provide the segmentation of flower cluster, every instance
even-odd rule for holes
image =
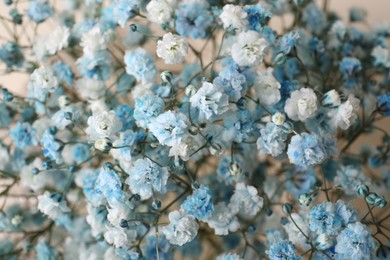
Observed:
[[[0,0],[0,11],[7,10],[0,18],[0,78],[14,74],[25,74],[27,83],[17,88],[17,82],[6,83],[0,86],[0,259],[172,259],[176,258],[233,260],[250,259],[390,259],[390,215],[387,205],[390,187],[390,132],[388,127],[390,112],[390,61],[389,52],[390,24],[368,26],[365,10],[355,7],[350,9],[349,22],[328,10],[327,0],[323,7],[313,0],[216,1],[196,0],[64,0]],[[360,147],[361,136],[382,137]],[[271,21],[286,21],[281,28],[271,27]]]

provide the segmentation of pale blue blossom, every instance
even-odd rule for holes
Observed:
[[[181,113],[177,113],[170,111],[168,111],[163,113],[158,116],[149,124],[149,128],[151,132],[157,139],[160,143],[164,145],[173,146],[181,142],[183,138],[187,133],[188,121],[187,117]]]

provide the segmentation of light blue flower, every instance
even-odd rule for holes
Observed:
[[[297,255],[297,251],[293,244],[290,241],[286,240],[282,240],[284,241],[277,242],[271,245],[270,249],[266,252],[271,260],[286,260],[284,259],[293,260],[299,260],[303,258]]]
[[[130,176],[126,179],[125,183],[129,185],[131,192],[140,195],[141,199],[144,200],[148,199],[153,196],[154,192],[165,193],[166,191],[166,186],[169,175],[167,168],[161,167],[147,158],[145,159],[139,159],[135,161],[133,165],[129,170]]]
[[[86,169],[84,174],[82,169],[80,173],[80,174],[83,173],[82,184],[83,192],[85,196],[89,203],[90,203],[94,206],[98,206],[103,204],[104,199],[104,195],[103,194],[99,189],[95,189],[95,187],[97,180],[99,176],[99,171],[90,170],[92,171],[87,170]]]
[[[106,163],[101,169],[98,177],[95,184],[95,192],[102,193],[105,198],[106,198],[108,203],[113,207],[119,203],[121,203],[125,198],[125,194],[122,188],[122,182],[120,178],[117,174],[112,168],[112,165]]]
[[[126,65],[126,70],[127,74],[134,76],[138,81],[142,81],[144,83],[148,83],[153,82],[156,76],[158,71],[152,56],[145,49],[139,48],[133,51],[127,51],[124,57],[124,61]]]
[[[297,165],[306,166],[315,165],[320,163],[324,161],[327,157],[320,139],[317,135],[304,132],[299,135],[294,135],[291,139],[287,152],[290,162]]]
[[[140,127],[145,128],[147,128],[151,121],[154,119],[164,111],[164,107],[165,107],[163,99],[153,94],[149,94],[138,98],[135,100],[134,119],[136,120],[136,124]]]
[[[62,159],[61,150],[62,146],[49,131],[50,130],[46,130],[42,136],[40,141],[40,145],[42,146],[43,151],[43,155],[51,160],[56,162],[58,164],[62,163]]]
[[[195,220],[193,216],[187,214],[184,210],[180,209],[181,210],[176,210],[169,213],[169,221],[170,221],[169,225],[162,227],[161,230],[170,243],[181,246],[193,240],[197,236],[199,226]]]
[[[180,113],[176,113],[171,111],[168,111],[161,114],[157,117],[153,119],[149,125],[149,129],[152,134],[156,137],[159,142],[163,145],[173,146],[180,143],[183,137],[187,134],[188,120],[184,114]]]
[[[390,116],[390,92],[387,92],[377,97],[377,106],[380,113],[386,116]]]
[[[317,205],[311,209],[309,217],[310,230],[318,233],[319,234],[336,235],[343,228],[348,224],[356,222],[356,213],[352,207],[344,202],[340,200],[333,204],[332,202],[326,201],[321,204]]]
[[[80,73],[91,78],[101,80],[106,80],[110,77],[112,70],[111,59],[111,55],[105,50],[101,51],[95,52],[93,56],[85,55],[78,59],[77,62]]]
[[[134,126],[135,124],[133,116],[134,110],[134,108],[127,104],[123,104],[116,107],[115,110],[117,116],[120,120],[122,124],[122,128],[121,131],[131,130]]]
[[[186,199],[181,206],[182,210],[183,209],[189,214],[200,220],[204,220],[208,218],[214,209],[212,199],[209,188],[205,185],[201,185],[198,189],[195,189],[192,195],[187,197]]]
[[[337,243],[335,249],[336,252],[335,259],[339,260],[344,259],[357,259],[361,260],[366,259],[372,259],[373,255],[373,251],[377,246],[374,240],[371,235],[371,233],[367,227],[359,222],[355,222],[357,223],[348,224],[346,228],[337,236]]]
[[[118,24],[124,27],[126,23],[128,20],[136,15],[139,9],[140,3],[140,1],[136,0],[115,0],[113,4],[113,16],[116,20]]]
[[[284,150],[286,147],[286,142],[288,135],[285,130],[284,130],[279,126],[271,122],[268,122],[265,127],[264,127],[260,130],[260,134],[261,134],[257,141],[257,147],[259,150],[260,155],[269,154],[273,156],[277,156],[281,154]]]
[[[213,21],[212,16],[208,10],[206,5],[201,2],[195,2],[191,3],[187,2],[180,5],[178,10],[176,12],[176,19],[175,23],[176,27],[176,30],[179,35],[189,37],[193,39],[201,38],[205,38],[207,35],[207,31],[211,26]]]
[[[57,258],[57,251],[52,247],[50,245],[43,241],[42,241],[36,245],[35,248],[37,254],[36,259],[39,260],[56,260]]]
[[[233,140],[238,143],[252,139],[253,133],[255,129],[254,119],[249,110],[245,109],[246,110],[238,110],[232,113],[228,113],[224,119],[225,135],[226,140]]]
[[[258,5],[253,5],[245,6],[244,10],[247,14],[247,18],[249,22],[248,26],[248,30],[261,31],[262,27],[267,24],[269,20],[272,16],[272,13],[265,9],[261,4],[256,4]]]
[[[71,86],[74,79],[74,75],[70,66],[60,61],[59,61],[55,63],[54,62],[53,67],[54,73],[57,78],[62,82],[67,84],[67,85]]]
[[[30,4],[27,10],[27,14],[31,20],[35,21],[36,23],[40,23],[44,21],[51,16],[53,12],[47,0],[42,1],[38,0],[33,0]]]
[[[74,146],[73,149],[72,157],[76,164],[79,164],[90,158],[91,154],[90,146],[86,144],[79,143]]]
[[[36,135],[36,129],[32,128],[30,124],[26,122],[17,122],[15,126],[11,129],[10,130],[9,134],[13,141],[13,142],[17,147],[22,149],[26,148],[30,146],[34,146],[38,144],[37,142]]]
[[[309,3],[305,8],[303,12],[303,16],[302,19],[306,24],[306,26],[309,30],[318,35],[321,34],[324,29],[326,24],[325,19],[326,21],[326,18],[324,14],[321,9],[320,9],[316,3]]]
[[[247,85],[246,78],[245,76],[234,69],[227,68],[227,69],[222,70],[215,79],[214,78],[213,84],[217,86],[225,93],[229,96],[229,100],[235,102],[239,100],[247,91],[248,86]]]

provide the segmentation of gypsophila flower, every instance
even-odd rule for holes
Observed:
[[[340,128],[345,130],[349,128],[356,120],[358,116],[357,111],[359,110],[359,106],[360,102],[357,98],[352,95],[348,96],[348,100],[344,102],[335,109],[331,111],[330,111],[329,115],[331,118],[331,125],[335,128],[339,127]]]
[[[84,77],[76,81],[76,88],[82,98],[96,100],[105,95],[106,90],[106,87],[103,81],[100,80],[87,77]]]
[[[222,114],[228,110],[229,103],[228,102],[228,96],[221,91],[218,86],[208,82],[204,82],[201,88],[190,98],[191,106],[199,110],[199,120],[204,123],[205,121]]]
[[[339,185],[344,188],[344,189],[347,194],[351,194],[355,192],[357,187],[362,184],[368,185],[370,182],[366,175],[363,172],[358,166],[350,165],[345,165],[347,166],[342,166],[337,170],[337,174],[334,180],[335,184]]]
[[[240,66],[256,66],[260,64],[263,60],[264,56],[265,56],[268,45],[267,41],[263,38],[261,38],[260,34],[254,31],[248,31],[239,33],[236,41],[232,46],[231,52],[233,60]]]
[[[171,33],[168,33],[163,36],[162,40],[157,41],[157,56],[162,58],[166,64],[177,64],[182,63],[186,56],[188,51],[188,44],[184,37],[178,36]]]
[[[170,224],[168,226],[162,227],[162,232],[171,244],[175,244],[180,246],[193,240],[197,234],[199,227],[194,218],[194,217],[185,213],[184,210],[178,210],[176,211],[172,211],[169,215]]]
[[[195,189],[192,195],[187,197],[186,199],[181,206],[181,208],[185,210],[187,214],[191,215],[200,220],[206,220],[210,215],[213,212],[214,208],[212,201],[212,199],[209,188],[205,187],[207,186],[202,185],[197,189]]]
[[[304,121],[314,116],[317,110],[317,97],[313,90],[308,88],[302,88],[293,92],[292,91],[290,98],[286,100],[284,110],[289,118],[295,121]]]
[[[290,241],[285,240],[283,241],[277,242],[273,244],[267,252],[268,255],[271,260],[280,260],[284,259],[295,260],[303,259],[301,257],[297,255],[297,251]]]
[[[377,247],[375,242],[372,237],[367,227],[359,222],[357,222],[352,224],[348,224],[346,228],[337,236],[337,243],[335,249],[336,255],[336,259],[367,259],[371,258],[373,250]]]
[[[260,211],[263,206],[263,200],[259,195],[258,197],[258,192],[256,188],[252,186],[248,186],[243,183],[237,183],[235,187],[235,191],[233,195],[230,200],[229,207],[237,214],[245,218],[249,218],[253,217]]]
[[[134,51],[127,51],[124,57],[124,59],[126,66],[126,72],[130,75],[134,76],[138,81],[147,82],[152,82],[155,78],[157,73],[157,69],[154,63],[152,56],[146,51],[143,49],[139,48]]]
[[[149,20],[158,24],[162,24],[168,22],[169,20],[172,16],[174,12],[177,2],[176,0],[152,0],[147,4],[146,9],[148,12],[148,18]]]
[[[210,227],[214,229],[216,235],[226,235],[230,233],[228,232],[234,232],[238,230],[240,226],[238,219],[229,207],[228,207],[224,204],[226,203],[220,202],[215,207],[213,212],[209,218],[206,221]]]
[[[47,191],[42,195],[38,196],[38,208],[42,213],[46,215],[50,218],[52,219],[56,219],[60,217],[64,214],[70,212],[70,210],[66,204],[66,202],[61,194],[55,193],[50,193]]]
[[[304,132],[303,134],[293,136],[289,145],[288,146],[287,154],[291,163],[303,166],[306,166],[318,164],[325,160],[327,156],[320,139],[317,135],[313,134],[309,134]]]
[[[149,126],[150,130],[160,143],[164,145],[172,146],[181,142],[182,138],[186,135],[186,131],[188,124],[188,118],[184,114],[180,113],[175,113],[171,111],[166,112],[161,114],[153,120],[151,122]]]
[[[103,32],[100,27],[96,26],[90,30],[86,33],[82,35],[81,41],[80,44],[83,48],[83,50],[84,54],[88,56],[92,56],[97,52],[103,50],[105,50],[110,40],[110,36],[111,32],[109,31]]]
[[[12,139],[14,144],[21,149],[26,148],[30,146],[37,145],[37,141],[36,132],[34,128],[32,128],[30,124],[26,122],[22,123],[23,122],[17,122],[15,126],[11,129],[9,134]]]
[[[248,23],[247,17],[247,13],[245,12],[244,11],[242,7],[237,5],[228,4],[223,7],[223,10],[219,17],[221,20],[225,29],[236,29],[240,30],[244,28]]]
[[[268,106],[273,105],[280,101],[281,98],[280,91],[281,84],[277,81],[273,75],[273,70],[272,68],[268,68],[266,72],[263,73],[259,72],[255,80],[254,87],[257,96],[260,103],[260,104]]]
[[[55,91],[58,86],[58,81],[54,74],[54,72],[51,68],[41,66],[43,67],[41,67],[37,69],[31,74],[30,79],[31,84],[32,84],[38,88],[46,90],[51,93]]]
[[[270,154],[273,156],[277,156],[281,154],[284,150],[286,146],[287,134],[282,128],[271,122],[268,122],[265,127],[261,128],[260,133],[261,134],[259,138],[256,143],[258,148],[261,155],[266,154]]]
[[[161,167],[149,159],[139,159],[135,161],[133,165],[129,170],[130,176],[126,179],[125,183],[129,185],[132,192],[140,195],[142,200],[146,200],[152,196],[154,192],[164,193],[166,190],[166,186],[169,175],[167,168]]]
[[[106,137],[113,140],[122,127],[122,123],[116,115],[115,111],[107,111],[97,112],[88,118],[88,126],[85,131],[90,141],[96,141],[97,139]]]
[[[46,37],[46,49],[48,53],[49,54],[53,55],[54,54],[58,51],[63,49],[67,47],[69,42],[68,42],[70,35],[70,29],[64,26],[57,26],[55,30],[48,35]]]

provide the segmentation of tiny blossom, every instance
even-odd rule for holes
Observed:
[[[229,206],[232,210],[238,214],[243,216],[244,218],[253,217],[260,211],[263,206],[263,200],[259,195],[258,197],[258,192],[256,188],[252,186],[246,185],[243,183],[237,183],[235,187],[235,191],[233,195],[230,200]]]
[[[229,107],[228,96],[221,91],[217,86],[213,84],[208,82],[204,82],[201,88],[190,98],[191,106],[199,110],[199,121],[203,122],[226,112]]]
[[[282,128],[271,122],[268,122],[265,127],[261,128],[260,133],[261,134],[256,143],[258,148],[261,155],[266,154],[270,154],[273,156],[277,156],[281,154],[284,150],[286,146],[287,134]]]
[[[56,193],[50,193],[47,191],[42,195],[38,196],[38,208],[42,213],[46,215],[50,218],[52,219],[56,219],[60,217],[64,214],[68,212],[70,212],[70,210],[66,204],[66,202],[62,196],[60,194]]]
[[[58,51],[67,47],[68,46],[68,42],[70,35],[70,29],[64,26],[58,26],[55,30],[48,35],[46,37],[46,48],[48,53],[52,55],[56,53]]]
[[[134,119],[135,119],[137,125],[143,128],[146,128],[150,123],[150,122],[164,111],[164,100],[159,97],[153,94],[148,94],[135,99]]]
[[[289,118],[295,121],[304,121],[314,116],[317,110],[317,97],[313,90],[308,88],[302,88],[293,92],[292,91],[290,98],[286,100],[286,102],[284,110]]]
[[[160,143],[164,145],[172,146],[181,142],[182,138],[185,136],[188,123],[187,124],[188,119],[184,114],[180,113],[175,113],[171,111],[168,111],[161,114],[151,121],[149,128],[150,130]]]
[[[134,162],[133,166],[129,169],[130,175],[126,180],[125,183],[129,185],[132,192],[140,195],[142,200],[150,199],[155,191],[163,194],[166,190],[166,186],[169,175],[167,168],[161,167],[155,163],[148,159],[139,159]]]
[[[389,93],[385,93],[379,96],[378,96],[377,100],[377,104],[379,109],[379,112],[385,115],[386,116],[390,116],[390,93],[388,92]]]
[[[106,111],[98,112],[94,114],[88,118],[88,127],[85,131],[91,141],[96,141],[97,139],[106,137],[112,139],[114,139],[117,134],[120,130],[122,126],[122,123],[116,115],[115,111]]]
[[[104,95],[106,91],[106,87],[103,81],[100,80],[87,77],[84,77],[76,81],[76,88],[82,98],[86,99],[90,99],[94,100],[98,99]]]
[[[146,9],[148,12],[148,18],[149,20],[158,24],[162,24],[168,22],[169,20],[172,16],[174,12],[177,0],[152,0],[147,4]]]
[[[262,6],[262,4],[256,4],[258,5],[253,5],[245,6],[245,11],[248,15],[247,19],[248,19],[249,24],[248,25],[248,29],[251,30],[259,31],[261,30],[263,26],[267,24],[269,19],[272,17],[272,13]]]
[[[124,57],[124,59],[126,66],[126,72],[130,75],[134,76],[136,79],[145,83],[148,82],[152,82],[155,78],[157,73],[157,69],[154,63],[152,56],[144,49],[139,48],[134,51],[127,51]]]
[[[225,203],[221,202],[216,205],[214,210],[210,217],[207,220],[208,225],[215,230],[215,234],[220,235],[226,235],[230,233],[228,232],[234,232],[238,230],[240,226],[238,219],[228,206],[226,206]]]
[[[95,52],[106,49],[110,39],[110,32],[103,32],[100,27],[96,26],[82,36],[80,45],[83,47],[84,54],[88,56],[93,56]]]
[[[266,252],[271,260],[280,260],[284,259],[295,260],[299,260],[303,258],[297,255],[297,251],[296,249],[290,241],[285,240],[283,241],[277,242],[271,245],[270,249]]]
[[[186,56],[188,51],[188,44],[184,37],[178,36],[171,33],[168,33],[163,36],[162,40],[157,41],[157,56],[163,58],[166,64],[177,64],[182,63]]]
[[[318,164],[325,160],[327,156],[322,144],[318,136],[313,134],[309,134],[304,132],[303,134],[293,136],[290,143],[288,147],[287,153],[291,163],[303,166],[306,166]]]
[[[255,80],[254,88],[257,96],[259,100],[260,104],[268,106],[273,105],[280,101],[281,97],[280,92],[281,85],[280,84],[275,78],[273,75],[273,70],[272,68],[268,68],[266,72],[263,73],[259,72]]]
[[[355,259],[353,258],[362,259],[367,259],[371,258],[372,252],[377,247],[375,242],[372,237],[370,232],[367,227],[359,222],[357,222],[352,224],[348,224],[346,228],[337,236],[337,243],[335,249],[336,255],[336,259]]]
[[[18,122],[10,131],[10,136],[16,146],[22,149],[30,146],[37,145],[37,141],[36,132],[34,128],[32,128],[30,124],[26,122],[22,123],[23,122]]]
[[[180,246],[193,240],[197,234],[199,227],[194,218],[194,217],[185,213],[184,210],[178,210],[176,211],[172,211],[169,215],[170,224],[168,226],[162,227],[162,232],[171,244],[175,244]]]
[[[212,198],[210,194],[210,189],[203,185],[202,186],[195,190],[191,196],[188,196],[181,206],[181,208],[185,210],[189,215],[191,215],[200,220],[206,220],[210,215],[213,212],[214,208],[212,201]]]
[[[349,128],[356,120],[358,117],[357,112],[359,108],[360,101],[355,97],[351,94],[346,101],[330,112],[331,122],[334,128],[338,127],[345,130]]]
[[[58,164],[62,163],[62,158],[60,150],[61,146],[59,142],[55,140],[54,136],[47,131],[43,134],[40,143],[42,147],[44,156],[54,161]]]
[[[237,6],[229,4],[223,7],[223,10],[219,17],[221,20],[225,29],[243,29],[248,23],[247,17],[247,13],[245,12],[241,6]]]
[[[238,65],[243,66],[255,66],[259,65],[262,61],[266,53],[265,53],[268,46],[267,41],[263,38],[257,32],[253,31],[248,31],[246,32],[242,32],[237,36],[237,40],[232,46],[231,50],[233,59]]]
[[[94,188],[96,193],[99,193],[103,195],[107,200],[110,205],[113,206],[122,201],[123,201],[125,195],[122,189],[122,184],[121,180],[118,175],[114,170],[109,167],[105,166],[103,166],[95,183],[95,187]]]
[[[30,81],[31,83],[39,88],[44,89],[51,93],[55,91],[58,86],[58,81],[54,74],[54,72],[51,68],[42,66],[34,71],[31,75],[30,77]]]

